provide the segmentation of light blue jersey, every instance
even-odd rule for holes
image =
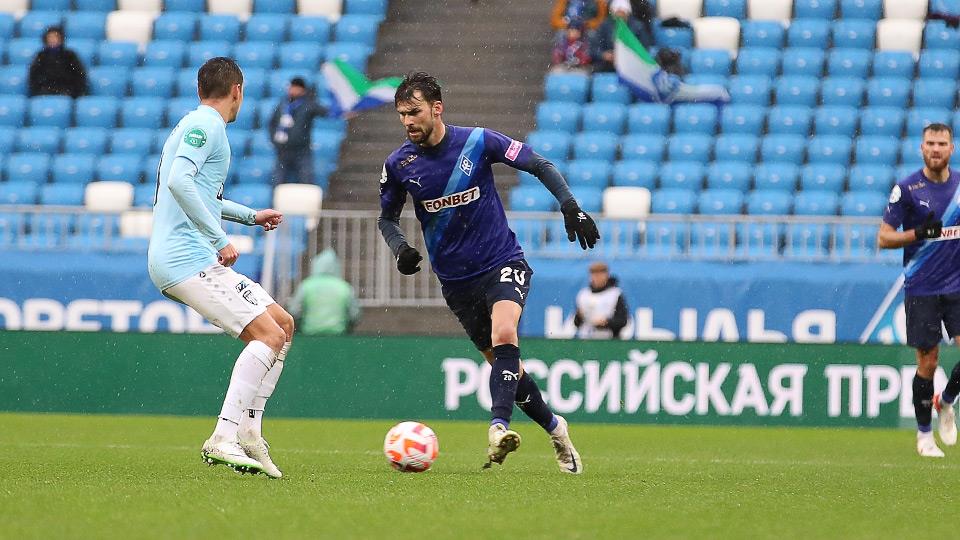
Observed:
[[[182,118],[164,144],[157,179],[157,192],[153,214],[153,226],[148,255],[148,271],[153,282],[162,291],[181,282],[217,262],[217,252],[230,243],[220,221],[221,217],[242,223],[253,224],[255,212],[247,207],[223,200],[223,190],[230,163],[231,153],[227,138],[223,117],[212,107],[202,105]]]

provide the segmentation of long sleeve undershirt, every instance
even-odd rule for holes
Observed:
[[[201,233],[212,245],[218,251],[228,245],[229,241],[218,219],[211,214],[203,203],[196,188],[195,179],[198,170],[195,165],[190,159],[183,157],[176,157],[171,167],[168,188],[180,207]]]

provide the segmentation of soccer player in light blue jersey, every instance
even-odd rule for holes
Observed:
[[[207,61],[198,72],[199,107],[182,118],[165,142],[158,171],[152,233],[148,255],[148,268],[151,279],[164,295],[189,306],[232,336],[241,339],[246,345],[236,362],[215,430],[202,447],[202,459],[209,464],[224,464],[239,472],[264,473],[276,479],[283,475],[271,459],[261,429],[263,410],[279,379],[294,331],[293,318],[268,295],[259,284],[231,269],[239,255],[221,226],[221,219],[274,230],[282,221],[283,215],[274,209],[254,210],[222,197],[231,158],[225,124],[235,120],[243,100],[243,74],[233,59],[218,57]]]

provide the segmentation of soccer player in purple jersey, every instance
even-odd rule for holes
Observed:
[[[951,127],[936,122],[924,128],[921,148],[925,167],[897,182],[892,191],[878,232],[878,246],[884,249],[904,248],[904,280],[907,344],[916,349],[917,369],[912,386],[917,428],[917,451],[923,457],[944,457],[935,441],[931,429],[932,408],[936,408],[939,416],[938,432],[943,443],[953,446],[958,438],[953,403],[960,391],[960,362],[955,366],[942,393],[935,396],[933,381],[938,362],[939,344],[942,338],[941,323],[955,343],[960,344],[960,245],[956,232],[960,214],[957,207],[960,184],[960,173],[950,170],[949,161],[954,149]]]
[[[396,258],[399,272],[408,276],[420,270],[421,254],[407,243],[398,222],[408,194],[413,198],[416,216],[420,221],[430,262],[441,283],[444,298],[472,341],[492,366],[489,383],[492,400],[492,417],[488,435],[488,464],[501,464],[509,453],[519,448],[520,435],[509,429],[514,403],[550,435],[561,472],[576,474],[583,472],[580,457],[570,439],[566,419],[554,414],[546,404],[536,383],[522,368],[518,343],[518,326],[533,273],[508,223],[494,183],[491,165],[499,162],[535,175],[559,201],[569,241],[578,241],[583,249],[593,248],[600,236],[592,218],[582,211],[556,167],[520,142],[492,130],[446,125],[441,118],[443,107],[440,85],[434,77],[421,72],[408,75],[397,89],[394,102],[408,140],[386,159],[380,181],[381,215],[377,224]]]

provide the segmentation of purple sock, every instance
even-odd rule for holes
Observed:
[[[504,344],[493,347],[494,359],[490,375],[489,384],[492,401],[491,411],[492,415],[491,425],[495,423],[501,423],[507,428],[511,419],[520,376],[520,352],[517,346],[510,344]]]
[[[557,426],[558,420],[549,407],[544,401],[537,383],[525,372],[521,377],[518,386],[516,398],[516,404],[529,418],[538,424],[549,433]]]

